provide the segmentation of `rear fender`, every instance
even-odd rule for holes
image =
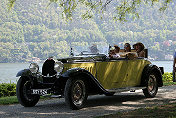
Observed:
[[[146,86],[147,85],[147,81],[146,78],[148,78],[150,73],[153,72],[155,72],[156,73],[158,77],[157,81],[158,85],[158,87],[162,87],[163,85],[162,77],[162,73],[160,69],[160,68],[155,65],[151,64],[150,64],[146,66],[145,67],[142,73],[141,84],[141,86]]]

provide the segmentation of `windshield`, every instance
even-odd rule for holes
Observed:
[[[70,55],[74,56],[83,55],[90,55],[103,54],[108,55],[109,49],[109,45],[107,44],[90,44],[92,45],[87,45],[75,46],[71,46],[70,53]]]

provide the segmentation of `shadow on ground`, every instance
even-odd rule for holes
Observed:
[[[163,93],[158,94],[155,98],[145,98],[145,96],[141,93],[137,93],[133,94],[129,93],[130,94],[116,94],[113,96],[97,95],[88,97],[88,99],[84,108],[79,110],[72,110],[67,107],[65,103],[64,99],[53,99],[44,101],[40,101],[36,106],[32,107],[24,107],[18,104],[19,105],[14,105],[0,106],[0,117],[56,117],[65,118],[76,117],[74,118],[83,117],[90,117],[94,116],[107,114],[111,113],[115,113],[120,111],[131,110],[143,107],[147,107],[149,106],[163,104],[173,102],[175,102],[175,99],[173,97],[169,97],[165,98]]]

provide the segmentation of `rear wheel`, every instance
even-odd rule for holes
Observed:
[[[31,107],[36,105],[39,100],[40,96],[38,95],[32,95],[31,93],[31,89],[32,85],[30,81],[29,82],[29,78],[25,77],[20,77],[20,78],[17,83],[16,90],[16,92],[19,103],[25,107]]]
[[[158,90],[157,79],[157,75],[155,73],[151,73],[148,78],[147,81],[147,87],[144,89],[143,90],[144,95],[148,98],[152,98],[156,96]]]
[[[64,93],[65,99],[65,101],[71,109],[79,109],[83,107],[87,99],[87,88],[85,80],[80,78],[81,77],[76,77],[78,78],[70,79],[72,78],[68,79],[68,82],[67,80]]]

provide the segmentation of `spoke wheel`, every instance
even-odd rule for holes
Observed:
[[[17,83],[16,92],[18,100],[20,104],[26,107],[31,107],[36,105],[39,100],[40,96],[38,95],[32,95],[30,92],[32,85],[28,78],[26,77],[21,77],[18,81]]]
[[[74,84],[72,89],[73,91],[72,90],[72,94],[71,97],[72,95],[72,100],[75,105],[81,105],[85,97],[85,86],[83,81],[81,80],[77,80]]]
[[[148,98],[151,98],[156,96],[158,90],[157,81],[157,75],[155,74],[150,74],[148,78],[147,85],[147,86],[143,91],[144,95]]]
[[[72,109],[79,109],[83,107],[87,99],[87,93],[86,89],[87,90],[85,81],[82,79],[76,78],[78,79],[68,79],[67,83],[66,84],[64,93],[65,97],[65,100],[68,106]]]

